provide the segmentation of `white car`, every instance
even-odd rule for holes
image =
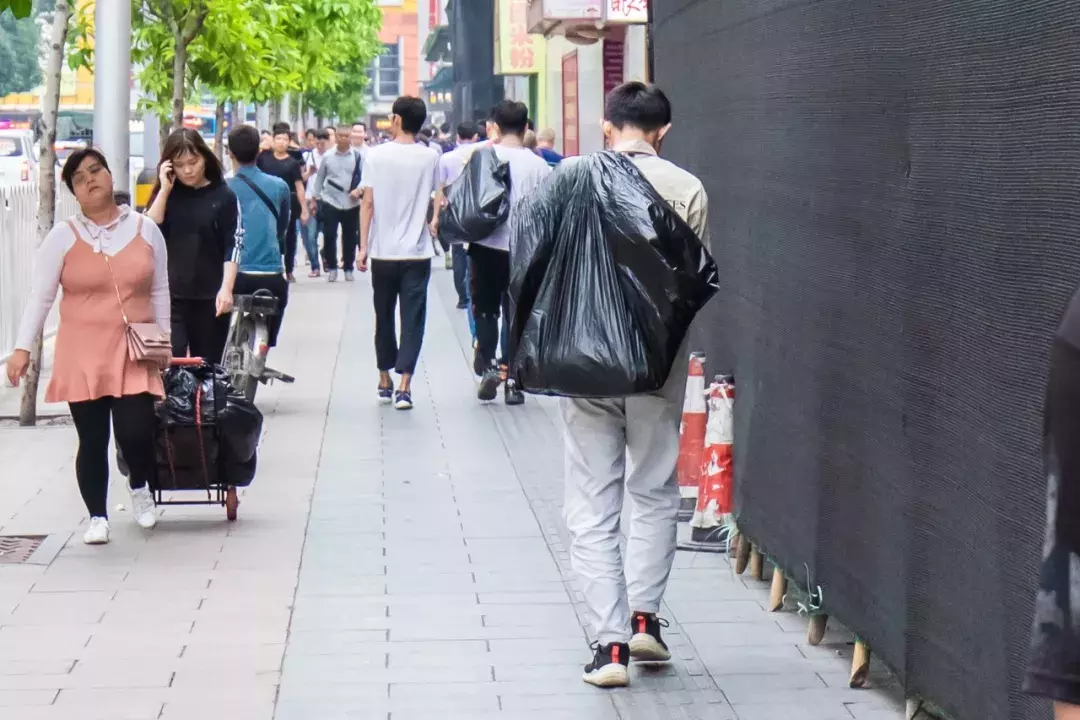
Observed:
[[[32,130],[0,130],[0,184],[12,184],[27,183],[36,178],[37,160]]]

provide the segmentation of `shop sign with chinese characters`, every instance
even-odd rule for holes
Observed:
[[[648,19],[648,0],[605,0],[605,20],[610,23],[629,24],[646,24]]]
[[[543,71],[545,45],[542,35],[533,35],[528,32],[528,0],[498,0],[496,7],[496,74],[507,75],[535,75]]]

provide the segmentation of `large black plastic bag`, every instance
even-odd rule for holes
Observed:
[[[599,398],[622,397],[658,391],[663,387],[693,319],[718,289],[717,266],[698,237],[657,192],[628,158],[611,151],[586,156],[559,168],[541,189],[523,202],[515,214],[511,251],[511,332],[517,347],[510,372],[524,390],[535,394]]]
[[[476,242],[486,239],[500,226],[508,220],[510,208],[510,174],[508,164],[499,160],[493,148],[485,146],[476,149],[471,155],[462,173],[447,189],[447,204],[441,211],[439,217],[439,238],[445,250],[450,244]]]
[[[206,364],[196,367],[172,367],[166,371],[164,380],[166,397],[158,406],[159,441],[158,446],[159,474],[172,463],[173,468],[198,476],[196,487],[204,487],[205,481],[195,425],[196,391],[200,392],[199,407],[202,429],[202,442],[207,457],[208,473],[214,478],[220,475],[222,484],[247,486],[252,480],[256,463],[256,452],[261,434],[263,419],[261,412],[232,386],[228,374],[220,366]]]

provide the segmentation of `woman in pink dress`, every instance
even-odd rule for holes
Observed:
[[[58,289],[62,290],[52,376],[45,394],[46,402],[68,402],[79,440],[75,466],[77,481],[91,520],[83,538],[88,545],[108,543],[107,495],[109,480],[110,419],[129,469],[133,513],[139,525],[148,529],[156,525],[156,509],[148,484],[154,475],[154,402],[164,394],[159,368],[129,358],[125,322],[154,323],[164,329],[170,328],[170,300],[165,242],[155,223],[114,201],[112,176],[102,153],[89,147],[70,154],[62,171],[62,180],[78,199],[79,213],[54,227],[36,252],[32,292],[23,315],[15,351],[6,364],[9,382],[17,385],[29,366],[29,351],[55,301]]]

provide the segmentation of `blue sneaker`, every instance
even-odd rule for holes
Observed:
[[[393,402],[394,392],[393,387],[384,387],[380,386],[378,389],[378,402],[382,405],[388,405]]]
[[[394,398],[394,405],[396,410],[409,410],[413,408],[413,403],[410,391],[396,391]]]

